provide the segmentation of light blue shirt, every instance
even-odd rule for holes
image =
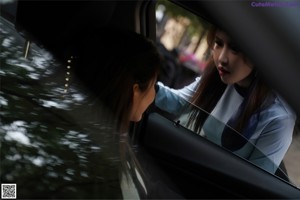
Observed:
[[[276,95],[272,104],[261,111],[255,131],[251,135],[248,142],[241,148],[233,153],[272,173],[276,171],[291,143],[296,117],[295,113],[291,109],[279,95]],[[222,96],[213,110],[210,117],[206,121],[202,128],[202,135],[206,135],[207,139],[221,146],[221,137],[225,125],[231,117],[233,115],[237,112],[237,109],[244,99],[235,89],[233,85],[228,85]],[[156,96],[155,104],[161,109],[174,114],[180,114],[187,103],[194,95],[201,78],[199,76],[193,83],[179,90],[172,89],[159,82],[159,90]]]

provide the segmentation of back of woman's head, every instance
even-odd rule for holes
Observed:
[[[129,115],[132,104],[133,92],[133,85],[138,84],[140,90],[144,91],[148,88],[151,81],[155,79],[158,73],[160,66],[160,56],[155,47],[151,41],[136,33],[122,30],[101,30],[99,29],[88,36],[76,49],[76,66],[75,71],[80,81],[90,89],[92,93],[96,95],[104,106],[115,115],[115,116],[119,122],[129,122]]]

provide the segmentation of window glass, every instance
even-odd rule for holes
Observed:
[[[0,35],[1,63],[0,76],[1,84],[0,99],[1,109],[0,114],[1,118],[0,137],[1,149],[0,154],[1,160],[0,164],[1,178],[1,183],[17,183],[17,195],[21,198],[31,199],[44,197],[58,199],[64,198],[79,199],[93,198],[100,199],[109,197],[118,199],[122,198],[119,179],[119,173],[120,161],[117,141],[112,134],[107,134],[110,127],[101,120],[97,120],[97,104],[93,105],[94,99],[75,80],[70,70],[72,65],[67,61],[63,63],[58,62],[50,53],[32,43],[26,60],[23,49],[27,44],[10,23],[1,17],[0,22]]]
[[[174,88],[180,88],[194,81],[195,78],[204,70],[207,53],[206,55],[207,46],[205,38],[206,38],[207,30],[209,24],[204,20],[199,19],[198,17],[173,4],[168,1],[159,1],[156,11],[157,45],[165,60],[164,68],[159,78],[164,84]]]
[[[158,1],[156,9],[157,44],[165,60],[165,64],[158,80],[170,88],[179,89],[184,87],[195,81],[195,78],[200,76],[205,68],[205,63],[209,55],[206,39],[209,23],[186,10],[168,1]],[[190,103],[189,102],[179,115],[171,112],[164,113],[175,120],[179,120],[182,125],[194,131],[193,124],[187,122],[191,115],[191,109],[197,110],[209,119],[204,125],[204,128],[198,134],[205,137],[216,144],[221,146],[239,156],[243,158],[248,158],[243,153],[243,149],[249,148],[257,152],[256,158],[262,157],[265,161],[257,159],[246,159],[263,168],[261,162],[266,162],[266,165],[277,168],[272,161],[267,158],[268,156],[263,154],[255,145],[257,141],[251,141],[244,137],[236,138],[242,140],[247,144],[238,151],[230,148],[226,148],[221,144],[222,138],[217,135],[222,133],[225,127],[232,132],[238,133],[209,113],[207,113],[200,108],[196,107]],[[288,176],[288,181],[296,186],[300,186],[300,164],[296,158],[300,153],[300,145],[299,122],[296,123],[292,142],[283,160],[284,165],[281,165],[279,170],[275,174],[280,177],[287,180],[285,176]],[[205,134],[205,128],[207,132],[213,132],[213,134]],[[238,132],[239,137],[242,134]],[[265,170],[269,171],[266,166]]]
[[[273,174],[273,170],[277,168],[276,164],[271,160],[259,149],[258,149],[253,141],[237,131],[232,127],[224,123],[209,113],[199,107],[195,105],[190,102],[186,102],[185,106],[178,112],[177,117],[173,119],[182,126],[188,129],[193,131],[200,136],[205,138],[211,142],[215,144],[236,155],[244,160],[248,160],[255,165]],[[207,119],[204,124],[200,130],[196,130],[196,124],[195,120],[190,120],[195,113],[198,116],[203,116]],[[289,179],[285,168],[280,168],[277,173],[280,173],[282,178],[286,180]],[[181,102],[187,101],[179,97]]]

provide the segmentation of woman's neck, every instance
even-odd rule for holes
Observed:
[[[255,78],[255,75],[253,71],[252,73],[251,73],[244,79],[236,83],[236,85],[240,86],[239,87],[247,89],[251,85]]]

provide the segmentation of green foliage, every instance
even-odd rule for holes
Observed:
[[[179,19],[177,18],[183,17],[187,18],[190,20],[190,24],[187,28],[187,30],[190,36],[194,35],[198,35],[201,34],[202,31],[208,27],[208,23],[202,19],[190,12],[171,2],[167,0],[158,0],[156,6],[162,5],[166,7],[165,14],[168,16],[172,18]]]

